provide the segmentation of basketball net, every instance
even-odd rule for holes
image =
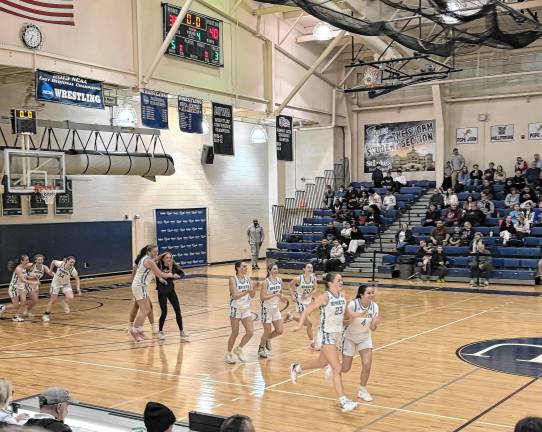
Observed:
[[[40,194],[44,202],[49,205],[54,203],[57,192],[55,188],[52,186],[44,186],[40,184],[39,184],[34,187],[35,192]]]
[[[376,86],[378,83],[379,78],[380,74],[380,70],[376,68],[368,66],[365,70],[363,78],[363,82],[364,82],[366,86],[371,88]]]

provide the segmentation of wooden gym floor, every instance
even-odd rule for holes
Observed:
[[[89,288],[128,281],[126,277],[84,280],[84,295],[75,299],[70,316],[62,313],[60,304],[55,307],[51,324],[43,324],[38,313],[32,321],[13,323],[8,312],[0,322],[0,375],[15,381],[16,399],[35,394],[47,386],[59,385],[67,388],[75,398],[83,402],[140,413],[149,399],[159,401],[171,407],[179,419],[186,420],[187,412],[191,410],[227,415],[241,413],[252,416],[258,431],[411,431],[511,431],[516,421],[527,415],[540,415],[542,408],[542,382],[536,379],[483,369],[464,362],[456,356],[456,350],[466,344],[481,340],[540,336],[542,311],[541,287],[493,286],[487,291],[467,290],[464,284],[425,285],[382,280],[375,295],[384,319],[374,336],[375,348],[372,374],[368,387],[374,398],[372,403],[362,403],[353,413],[341,414],[331,384],[320,370],[303,373],[296,386],[289,381],[288,364],[315,356],[309,349],[305,332],[291,333],[292,323],[286,324],[285,335],[273,341],[273,358],[259,362],[256,353],[262,325],[256,322],[256,335],[247,346],[248,364],[228,367],[223,361],[229,329],[227,297],[227,279],[232,265],[189,270],[190,278],[178,283],[186,330],[192,335],[190,343],[180,343],[171,307],[166,325],[167,340],[160,343],[156,337],[136,345],[126,333],[127,316],[131,303],[130,287]],[[360,368],[359,359],[355,359],[354,368],[343,377],[347,394],[355,398]],[[346,288],[347,298],[352,298],[355,288],[354,284]],[[42,312],[46,302],[42,298],[36,312]],[[159,309],[153,292],[157,320]],[[262,269],[256,276],[266,276]],[[255,303],[253,312],[260,312]],[[347,282],[359,281],[348,277]]]

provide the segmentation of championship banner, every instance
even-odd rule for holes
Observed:
[[[163,92],[148,90],[141,90],[140,96],[141,98],[141,119],[143,125],[150,128],[163,129],[168,129],[168,94]]]
[[[529,123],[528,126],[528,139],[531,140],[542,140],[542,123]]]
[[[71,75],[57,73],[38,70],[36,73],[36,100],[72,105],[89,108],[100,109],[104,109],[103,86],[102,82]]]
[[[276,138],[277,156],[277,160],[293,161],[293,148],[292,135],[293,118],[289,116],[280,115],[276,117]]]
[[[499,125],[491,126],[490,131],[490,142],[506,142],[514,140],[514,125],[510,124],[508,125]]]
[[[224,155],[234,155],[233,130],[233,107],[230,105],[226,105],[212,102],[212,120],[214,153]]]
[[[456,145],[463,144],[478,144],[478,127],[471,127],[469,128],[456,128]]]
[[[73,197],[72,180],[66,178],[65,183],[65,193],[56,194],[55,199],[55,215],[73,214]],[[57,184],[61,184],[61,181],[57,179]]]
[[[182,96],[178,96],[178,103],[179,125],[181,132],[190,133],[202,134],[203,132],[202,124],[203,116],[202,100],[190,97]]]
[[[29,201],[29,215],[48,215],[48,205],[45,201],[40,193],[31,193]],[[42,182],[38,179],[31,179],[31,185],[34,186]]]
[[[365,125],[364,164],[364,173],[372,173],[378,163],[383,171],[389,170],[396,171],[400,168],[403,172],[416,171],[435,171],[434,157],[435,149],[435,124],[434,120],[416,121]]]

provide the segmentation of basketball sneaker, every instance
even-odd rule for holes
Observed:
[[[241,347],[239,346],[235,348],[233,352],[239,359],[243,363],[247,361],[246,357]]]
[[[152,332],[154,335],[158,335],[159,333],[159,328],[157,324],[153,324],[152,327]]]
[[[159,339],[161,340],[165,340],[166,338],[165,332],[161,331],[159,331],[158,336]]]
[[[21,317],[17,315],[15,315],[12,319],[13,322],[24,322],[24,319]]]
[[[289,366],[291,380],[293,384],[296,384],[297,379],[300,372],[300,368],[299,364],[293,363]]]
[[[372,397],[365,387],[361,386],[359,386],[358,393],[358,397],[363,400],[369,402],[370,402],[374,399]]]
[[[269,353],[271,351],[272,347],[271,339],[270,341],[269,339],[266,341],[265,348]]]
[[[7,309],[5,305],[0,305],[0,318],[5,311]]]
[[[42,320],[45,324],[46,323],[50,322],[50,318],[49,314],[45,314],[42,316]]]
[[[23,313],[23,317],[33,318],[35,315],[33,313],[26,311]]]
[[[482,279],[483,283],[483,284],[484,287],[488,287],[489,286],[489,282],[488,279]]]
[[[236,364],[236,362],[232,353],[231,352],[227,352],[224,357],[224,362],[228,364]]]
[[[181,331],[180,332],[180,337],[183,339],[191,337],[189,336],[191,335],[187,333],[183,330]]]
[[[471,279],[470,282],[470,287],[473,288],[477,287],[477,285],[475,281],[473,280],[475,279]]]
[[[357,408],[358,404],[357,402],[352,401],[345,397],[343,397],[342,399],[341,397],[339,404],[342,412],[348,412],[353,410]]]
[[[69,304],[65,301],[63,301],[63,309],[66,314],[69,314],[71,312],[70,309]]]
[[[260,346],[258,349],[258,354],[259,358],[266,359],[268,358],[268,355],[265,347]]]

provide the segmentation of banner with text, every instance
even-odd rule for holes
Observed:
[[[143,125],[147,127],[161,129],[168,129],[168,94],[162,92],[150,90],[142,90],[140,94],[141,100],[141,120]]]
[[[230,105],[226,105],[212,102],[212,120],[214,153],[222,155],[234,155],[233,128],[233,107]]]
[[[203,134],[202,125],[203,116],[202,101],[203,100],[190,97],[182,96],[178,96],[178,103],[179,125],[181,131],[187,133]]]
[[[491,126],[490,131],[490,138],[491,142],[508,142],[514,140],[514,125],[510,124],[508,125],[497,125]]]
[[[463,144],[478,144],[478,127],[470,127],[468,128],[456,128],[456,145]]]
[[[395,171],[401,168],[403,172],[416,171],[435,171],[434,157],[435,149],[435,120],[416,121],[365,125],[364,162],[364,173],[371,173],[379,163],[382,171],[390,170]]]
[[[36,73],[36,99],[42,101],[59,103],[97,109],[104,109],[103,86],[102,82],[71,75],[57,73],[38,70]]]
[[[539,123],[529,123],[528,126],[528,139],[531,140],[542,140],[542,122],[537,122]]]
[[[289,161],[293,161],[293,144],[292,140],[293,122],[293,118],[289,116],[280,115],[276,117],[276,138],[277,156],[277,160]]]

